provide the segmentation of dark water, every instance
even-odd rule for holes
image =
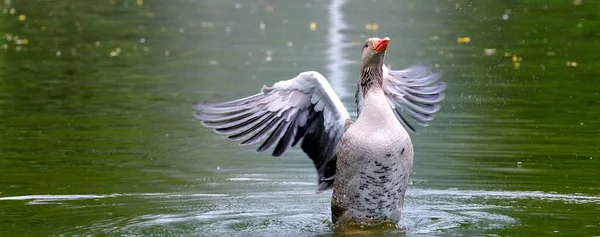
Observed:
[[[136,1],[112,0],[94,1],[3,0],[0,5],[0,236],[142,235],[245,236],[336,236],[329,222],[329,193],[314,194],[316,175],[311,162],[296,148],[278,159],[254,151],[255,147],[241,147],[200,127],[190,114],[192,101],[223,101],[256,93],[262,85],[289,78],[304,70],[318,70],[327,76],[352,113],[360,44],[369,36],[392,38],[386,60],[396,68],[426,61],[445,71],[444,79],[449,85],[443,108],[432,125],[413,137],[416,150],[414,184],[409,190],[400,230],[372,232],[376,235],[464,235],[600,236],[600,53],[600,4],[593,1],[466,1],[281,1],[271,0],[237,1],[222,0]]]

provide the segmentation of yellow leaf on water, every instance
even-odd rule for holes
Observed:
[[[367,24],[365,27],[366,30],[375,31],[377,31],[379,27],[377,23],[372,23],[374,24]]]
[[[309,27],[311,31],[315,31],[317,27],[316,22],[312,21],[314,22],[311,22]]]
[[[18,20],[21,21],[25,21],[26,19],[26,15],[22,14],[18,16]]]
[[[143,5],[143,0],[137,0],[136,4],[137,2],[137,6],[138,4],[139,6]]]
[[[457,39],[457,43],[459,44],[461,44],[466,43],[464,44],[470,43],[471,40],[470,37],[466,36],[468,37],[458,37]]]

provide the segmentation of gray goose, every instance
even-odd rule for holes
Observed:
[[[261,93],[244,98],[221,103],[195,104],[194,116],[206,127],[214,129],[215,133],[227,135],[229,139],[241,141],[240,145],[249,145],[263,141],[256,151],[261,152],[273,147],[272,156],[279,156],[302,140],[301,148],[314,163],[318,174],[317,193],[333,188],[331,204],[332,223],[359,223],[366,224],[395,223],[399,221],[405,193],[410,184],[413,166],[413,146],[409,135],[405,129],[416,132],[406,118],[421,126],[426,126],[440,108],[439,104],[444,98],[445,83],[437,81],[442,76],[440,71],[430,69],[427,65],[417,64],[403,70],[393,70],[388,66],[384,66],[384,58],[390,38],[369,38],[363,43],[358,85],[355,98],[358,109],[358,117],[354,122],[326,79],[320,73],[313,71],[302,72],[294,78],[277,82],[272,87],[263,86]]]

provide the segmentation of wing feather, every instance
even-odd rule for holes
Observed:
[[[383,89],[388,101],[388,103],[395,113],[400,122],[408,129],[413,132],[417,132],[405,117],[407,116],[411,118],[413,122],[420,126],[428,126],[427,122],[433,121],[433,115],[441,109],[440,103],[445,97],[444,92],[446,84],[438,81],[442,75],[441,71],[437,70],[432,70],[428,65],[422,64],[417,64],[403,70],[393,70],[387,66],[383,66]],[[357,103],[363,99],[357,97]],[[359,112],[361,106],[359,103]]]
[[[250,126],[252,126],[267,113],[263,111],[258,111],[255,113],[246,115],[245,117],[241,117],[238,119],[232,119],[223,121],[215,122],[204,122],[205,126],[219,130],[244,129]],[[230,134],[235,133],[235,131],[230,133]]]
[[[289,123],[288,127],[285,132],[282,138],[280,139],[275,148],[272,155],[275,156],[281,156],[285,151],[287,147],[290,147],[294,137],[297,132],[297,129],[291,129],[296,127],[297,125],[297,118],[293,118]]]
[[[267,119],[265,125],[260,127],[260,129],[249,138],[246,140],[240,143],[240,145],[250,145],[258,142],[261,140],[274,129],[276,125],[280,120],[274,115],[276,114],[271,114]]]
[[[289,123],[282,119],[279,119],[277,126],[274,126],[274,130],[270,133],[268,137],[257,150],[257,151],[261,152],[266,150],[272,147],[283,135],[286,128]]]

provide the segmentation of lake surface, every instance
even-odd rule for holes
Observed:
[[[600,53],[600,4],[590,1],[459,1],[455,0],[391,1],[180,0],[176,1],[140,0],[73,1],[5,0],[0,2],[0,236],[341,236],[331,227],[329,206],[330,192],[315,195],[316,173],[310,160],[297,148],[276,159],[252,146],[241,147],[203,127],[191,116],[193,102],[215,102],[234,99],[257,93],[262,86],[293,77],[304,70],[322,71],[353,115],[355,111],[353,96],[357,79],[360,46],[367,37],[391,37],[386,62],[399,69],[421,61],[445,71],[443,79],[448,83],[447,97],[431,126],[412,136],[416,151],[413,184],[408,193],[399,230],[371,231],[367,235],[446,236],[600,236]]]

